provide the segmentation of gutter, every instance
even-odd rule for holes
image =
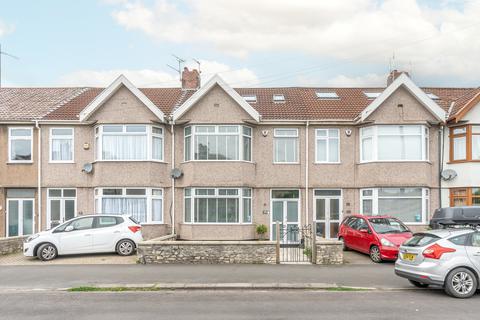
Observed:
[[[42,153],[41,142],[41,129],[39,125],[39,121],[35,119],[35,127],[38,131],[37,138],[37,146],[38,144],[37,153],[37,180],[38,208],[38,229],[37,227],[38,232],[41,232],[42,228],[42,199],[41,180],[42,176],[41,171],[41,157]]]

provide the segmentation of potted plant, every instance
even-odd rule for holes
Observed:
[[[264,240],[264,236],[267,232],[268,230],[266,225],[262,224],[256,226],[256,232],[259,236],[260,241],[261,240]]]

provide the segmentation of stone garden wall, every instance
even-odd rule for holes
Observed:
[[[0,255],[3,255],[17,252],[21,252],[23,249],[23,241],[25,237],[24,236],[20,236],[18,237],[14,237],[0,238]]]
[[[316,243],[316,264],[324,265],[341,264],[343,263],[343,242],[336,240],[328,240],[317,238]]]
[[[145,241],[139,244],[137,252],[140,263],[153,264],[228,264],[234,263],[247,264],[276,264],[276,243],[271,241],[170,241],[162,239],[154,239],[149,241]]]

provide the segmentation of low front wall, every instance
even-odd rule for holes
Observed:
[[[27,237],[21,236],[16,237],[0,238],[0,255],[4,255],[17,252],[21,252],[23,249],[23,240]]]
[[[140,243],[138,247],[138,257],[140,262],[150,264],[232,264],[236,263],[241,264],[276,264],[276,243],[269,241],[166,241],[152,240]]]
[[[336,240],[326,240],[321,238],[317,238],[316,243],[316,264],[322,265],[343,264],[343,242]]]

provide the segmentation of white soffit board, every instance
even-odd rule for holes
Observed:
[[[91,102],[81,111],[80,116],[80,121],[83,121],[87,119],[104,103],[123,85],[135,95],[143,104],[163,122],[164,122],[165,118],[164,113],[144,94],[127,79],[124,75],[120,75],[115,81],[106,88]]]
[[[389,97],[400,87],[402,86],[405,88],[425,107],[440,121],[445,121],[446,116],[446,112],[421,89],[405,74],[402,74],[392,83],[366,108],[362,111],[361,116],[361,121],[365,120]]]

